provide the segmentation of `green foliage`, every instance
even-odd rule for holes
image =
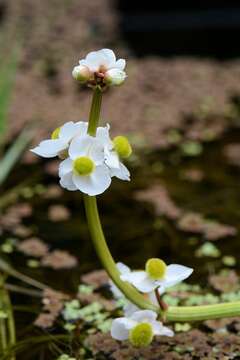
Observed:
[[[203,147],[202,147],[201,143],[194,141],[187,141],[181,145],[181,149],[184,155],[187,156],[192,157],[201,155],[202,151],[203,151]]]
[[[199,257],[211,257],[216,258],[220,256],[221,254],[219,249],[213,244],[209,242],[205,242],[196,252],[196,256]]]
[[[8,59],[1,62],[0,65],[0,137],[1,141],[6,130],[7,124],[7,118],[10,100],[12,92],[15,77],[16,73],[19,56],[19,51],[18,47],[14,47],[11,51]]]
[[[0,163],[0,185],[3,183],[18,160],[20,156],[27,146],[32,138],[34,132],[30,132],[29,129],[23,129],[23,130],[9,149],[3,158]]]

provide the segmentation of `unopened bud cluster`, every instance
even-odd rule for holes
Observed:
[[[86,56],[86,58],[79,61],[79,65],[75,66],[72,72],[72,77],[82,84],[86,84],[92,87],[98,86],[103,89],[109,86],[114,86],[121,85],[124,81],[126,77],[125,69],[126,63],[124,59],[115,60],[117,59],[113,51],[109,49],[102,49],[102,50],[91,52]]]

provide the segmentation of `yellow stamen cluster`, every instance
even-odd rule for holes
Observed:
[[[52,141],[53,140],[55,140],[59,138],[59,134],[61,129],[61,127],[56,128],[52,133],[51,136]]]
[[[73,164],[73,168],[76,174],[83,176],[85,176],[89,175],[94,171],[95,167],[95,165],[93,161],[88,157],[83,156],[75,159]]]
[[[151,258],[146,262],[145,269],[147,273],[151,278],[155,280],[159,280],[164,278],[166,272],[167,266],[163,260],[156,258]]]
[[[123,136],[118,136],[113,139],[114,147],[114,148],[118,154],[121,158],[127,158],[131,155],[132,151],[132,148],[127,138]]]
[[[140,323],[130,330],[129,336],[129,340],[132,345],[136,347],[145,347],[151,344],[154,334],[153,335],[153,330],[151,324],[147,323]]]

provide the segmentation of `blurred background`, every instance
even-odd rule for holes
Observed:
[[[80,192],[67,192],[58,185],[58,160],[38,158],[28,150],[48,137],[54,129],[67,121],[87,120],[91,101],[91,90],[79,86],[71,75],[72,69],[88,52],[106,47],[114,50],[118,58],[126,58],[128,77],[123,86],[111,89],[104,94],[101,123],[111,123],[112,135],[127,135],[133,147],[133,154],[127,163],[132,179],[129,183],[114,179],[110,188],[98,198],[101,217],[109,246],[116,260],[121,261],[134,268],[142,268],[149,257],[162,257],[168,263],[180,263],[195,269],[188,285],[183,285],[178,296],[166,297],[170,304],[193,305],[240,299],[239,266],[240,192],[240,6],[238,1],[178,2],[109,0],[0,0],[0,261],[0,269],[4,271],[2,261],[6,260],[14,268],[59,290],[75,293],[82,275],[87,273],[82,281],[89,283],[104,273],[91,273],[101,267],[90,240]],[[36,307],[40,311],[42,299],[11,293],[14,306],[32,305],[33,313],[26,316],[16,315],[19,340],[39,331],[27,326],[35,320]],[[22,358],[36,358],[32,350]],[[215,331],[217,324],[208,323],[208,329]],[[184,330],[181,326],[175,331],[186,331],[190,328],[188,323]],[[239,332],[239,318],[237,331],[231,324],[231,332]]]
[[[1,221],[1,249],[3,256],[27,239],[39,239],[49,244],[51,251],[58,249],[69,251],[78,258],[79,265],[71,283],[65,270],[62,279],[67,278],[69,288],[78,280],[80,274],[100,267],[89,239],[80,194],[63,191],[57,184],[58,161],[39,159],[28,150],[66,121],[87,120],[90,104],[91,90],[80,87],[71,77],[72,67],[90,51],[106,47],[114,50],[118,57],[127,59],[127,80],[122,87],[109,90],[103,97],[102,124],[110,122],[113,134],[126,134],[133,144],[134,154],[127,164],[132,174],[131,184],[114,180],[111,189],[98,198],[108,241],[115,257],[136,267],[142,266],[147,258],[154,256],[165,257],[168,262],[178,262],[198,268],[192,280],[205,282],[206,276],[224,268],[238,268],[240,210],[239,206],[240,126],[240,7],[237,1],[210,1],[199,4],[189,1],[161,3],[150,0],[146,2],[119,0],[20,0],[0,0],[0,115],[2,160],[0,166],[1,195],[0,199]],[[27,253],[27,258],[18,253],[12,255],[14,264],[36,277],[56,283],[55,274],[48,263]],[[42,263],[47,267],[43,272]]]

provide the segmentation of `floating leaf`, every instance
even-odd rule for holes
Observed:
[[[220,256],[221,254],[220,250],[213,244],[209,242],[207,242],[202,245],[202,246],[197,249],[196,253],[195,253],[197,257],[211,257],[216,258]]]
[[[86,285],[82,284],[80,286],[79,284],[78,291],[79,293],[89,295],[87,294],[92,294],[94,289],[94,287],[90,285]]]
[[[236,258],[232,256],[224,256],[222,259],[222,261],[225,266],[234,267],[236,264]]]
[[[187,141],[181,145],[181,149],[184,154],[184,155],[192,157],[197,156],[198,156],[202,153],[203,149],[201,143],[193,141]]]

